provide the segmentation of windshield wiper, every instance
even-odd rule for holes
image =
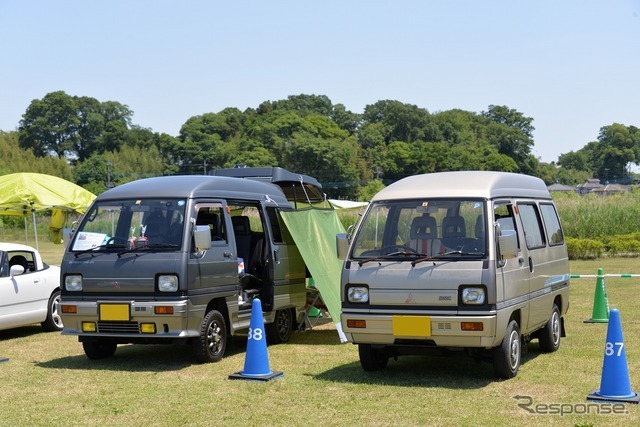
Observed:
[[[151,244],[147,245],[147,248],[155,249],[160,248],[179,248],[179,245],[175,244],[167,243],[158,243],[154,244]]]
[[[415,260],[411,263],[414,268],[416,264],[426,261],[437,259],[445,258],[451,255],[474,256],[478,256],[483,255],[483,252],[466,252],[459,250],[453,250],[442,253],[430,256],[425,256],[421,258]]]
[[[361,266],[366,263],[374,261],[378,261],[379,265],[382,265],[379,261],[391,259],[399,256],[412,257],[417,257],[415,256],[423,257],[427,254],[418,253],[407,251],[397,251],[390,253],[358,261],[358,265]]]
[[[126,248],[126,245],[122,244],[103,244],[91,248],[79,251],[74,252],[76,259],[79,255],[93,252],[97,251],[101,249],[121,249]]]
[[[132,248],[118,253],[118,258],[125,254],[130,253],[141,251],[146,252],[152,249],[170,249],[179,248],[180,246],[176,244],[162,243],[158,243],[154,244],[148,244],[148,245],[136,248]]]

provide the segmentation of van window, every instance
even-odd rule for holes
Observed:
[[[102,201],[94,204],[91,209],[85,216],[76,233],[70,250],[77,251],[90,249],[95,251],[112,250],[120,250],[124,248],[137,249],[149,247],[159,250],[177,250],[182,244],[182,240],[186,201],[182,199],[125,199]]]
[[[527,248],[531,249],[543,247],[545,246],[545,239],[542,233],[542,229],[541,222],[537,208],[534,203],[519,203],[518,208],[522,222]]]
[[[281,225],[281,221],[278,212],[275,207],[267,207],[267,213],[272,233],[273,241],[275,243],[285,243],[283,236],[282,230],[287,228]]]
[[[486,223],[484,219],[484,202],[480,200],[458,199],[417,199],[376,202],[363,219],[354,242],[352,256],[356,258],[365,258],[393,254],[393,256],[411,255],[434,256],[446,254],[453,256],[484,256],[485,250]]]
[[[220,203],[209,205],[199,205],[197,208],[196,221],[196,225],[208,226],[210,230],[212,243],[220,242],[222,241],[227,242],[227,236],[222,206]]]
[[[564,243],[564,238],[557,212],[554,205],[550,203],[541,203],[540,206],[541,211],[546,230],[547,239],[550,245],[559,245]]]

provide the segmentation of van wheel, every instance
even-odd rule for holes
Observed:
[[[267,335],[267,339],[270,344],[276,344],[285,343],[290,340],[293,330],[293,317],[291,309],[286,309],[284,310],[277,310],[275,317],[274,322],[266,325],[265,327]]]
[[[521,345],[522,344],[519,327],[516,321],[512,320],[507,327],[506,332],[501,345],[493,349],[493,365],[495,377],[507,379],[512,378],[516,376],[521,362],[521,356],[522,352]]]
[[[550,318],[544,328],[539,331],[539,343],[540,347],[543,352],[554,352],[559,349],[561,340],[561,321],[558,306],[554,304]]]
[[[220,312],[216,310],[211,310],[205,315],[201,324],[199,337],[195,338],[192,343],[193,352],[198,362],[205,363],[218,362],[223,358],[227,344],[227,330],[224,318]]]
[[[113,356],[115,352],[117,347],[117,343],[106,340],[100,340],[96,341],[87,341],[83,342],[83,348],[85,353],[88,358],[94,360],[98,360],[108,358]]]
[[[374,348],[369,344],[359,344],[358,349],[360,362],[363,369],[368,372],[378,371],[382,370],[387,367],[389,357],[379,350]]]
[[[48,302],[47,316],[44,322],[41,323],[42,328],[47,332],[60,331],[63,329],[63,322],[58,310],[58,305],[61,299],[61,292],[57,289],[51,296]]]

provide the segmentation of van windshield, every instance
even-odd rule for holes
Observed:
[[[106,201],[96,202],[86,214],[75,233],[71,248],[72,251],[96,251],[158,249],[174,250],[182,247],[186,199],[132,199],[130,200]]]
[[[353,247],[352,257],[356,259],[378,258],[391,259],[425,257],[485,257],[487,228],[485,201],[478,199],[416,199],[411,200],[375,202],[367,212],[358,231]]]

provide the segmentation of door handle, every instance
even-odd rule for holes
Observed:
[[[534,267],[533,265],[533,261],[531,257],[528,258],[529,264],[529,268],[530,272],[533,272]]]

